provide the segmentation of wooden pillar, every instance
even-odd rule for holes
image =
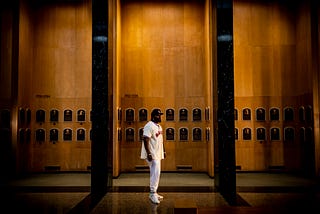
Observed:
[[[217,39],[217,85],[218,107],[217,116],[218,134],[217,132],[218,139],[215,143],[215,157],[215,181],[215,185],[217,189],[230,205],[236,205],[236,182],[235,159],[235,147],[234,130],[235,126],[234,121],[234,73],[233,50],[233,6],[232,0],[218,0],[216,5]]]

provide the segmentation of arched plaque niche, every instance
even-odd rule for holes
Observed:
[[[50,142],[53,142],[54,143],[58,141],[59,131],[58,129],[54,128],[55,129],[51,129],[50,132]]]
[[[266,139],[266,129],[262,127],[258,127],[260,128],[257,128],[256,133],[256,137],[258,141],[265,141]]]
[[[167,128],[166,131],[166,140],[173,141],[175,140],[175,132],[174,128],[170,127],[171,128]]]
[[[133,122],[134,120],[134,109],[132,108],[128,108],[130,109],[126,109],[125,112],[125,121],[128,122]]]
[[[187,121],[188,119],[188,110],[185,108],[183,108],[179,110],[179,120],[182,121]]]
[[[43,129],[37,129],[35,134],[36,136],[36,141],[39,142],[44,142],[45,140],[45,130]]]
[[[77,129],[77,141],[85,141],[85,129],[81,128]]]
[[[56,109],[52,109],[50,112],[50,122],[55,122],[53,123],[58,122],[59,118],[59,111]]]
[[[193,141],[202,141],[202,129],[198,127],[195,127],[195,129],[194,127],[192,131]]]
[[[73,110],[68,109],[64,110],[64,121],[72,121],[72,111]]]
[[[194,111],[192,113],[193,119],[193,121],[201,121],[202,119],[202,112],[200,108],[196,108],[192,110]]]
[[[66,141],[72,141],[72,129],[68,128],[66,128],[65,130],[64,128],[63,135],[63,140]]]
[[[244,128],[243,131],[243,140],[251,140],[251,129],[249,128]]]
[[[184,127],[182,128],[180,128],[179,131],[179,140],[182,141],[188,141],[188,129]]]
[[[135,132],[134,128],[129,127],[129,128],[126,129],[125,132],[126,141],[129,142],[134,142],[134,136],[135,138],[134,132]]]
[[[80,122],[84,122],[86,118],[86,111],[83,109],[79,109],[77,112],[77,121]]]
[[[166,121],[174,121],[174,116],[175,112],[174,109],[170,108],[171,109],[167,109],[166,112]]]
[[[36,122],[39,123],[44,123],[45,122],[45,118],[46,114],[44,110],[42,109],[40,109],[36,111]]]
[[[269,113],[270,115],[270,120],[273,121],[279,121],[280,117],[279,112],[280,112],[278,108],[272,107],[274,108],[271,108]]]

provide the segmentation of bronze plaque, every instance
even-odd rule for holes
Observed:
[[[244,128],[243,131],[243,140],[251,140],[251,129],[249,128]]]
[[[64,121],[72,121],[72,110],[71,110],[68,109],[64,111]]]
[[[193,141],[201,141],[202,139],[202,132],[201,128],[194,128],[193,131]]]
[[[85,139],[85,130],[81,128],[82,129],[78,129],[77,132],[77,141],[84,141]]]
[[[294,119],[294,113],[293,108],[289,107],[288,109],[287,107],[284,111],[284,120],[287,121],[293,121]]]
[[[69,129],[64,129],[63,134],[63,140],[66,141],[72,141],[72,130],[68,128]]]
[[[206,129],[206,141],[209,141],[210,139],[210,129],[208,126]]]
[[[186,128],[181,128],[179,131],[180,141],[187,141],[188,139],[188,129]]]
[[[31,111],[28,107],[28,109],[26,109],[26,121],[27,125],[30,125],[31,121]]]
[[[36,122],[41,123],[45,122],[45,111],[43,110],[37,110],[36,113]]]
[[[208,121],[210,120],[210,107],[206,107],[205,110],[205,120]]]
[[[118,108],[118,121],[121,121],[122,119],[122,109],[120,108]]]
[[[236,109],[234,109],[234,120],[238,120],[238,110]]]
[[[126,141],[129,142],[134,142],[134,129],[132,128],[127,128],[125,133],[126,137]]]
[[[279,109],[275,108],[271,108],[270,111],[270,120],[274,121],[278,121],[280,117],[279,114]]]
[[[44,142],[45,140],[45,130],[43,129],[37,129],[36,132],[36,141],[39,142]]]
[[[24,143],[25,139],[25,129],[21,129],[23,128],[19,129],[19,136],[18,134],[19,138],[19,143],[22,144]]]
[[[243,120],[251,120],[251,110],[249,108],[245,108],[244,110],[243,108]]]
[[[313,114],[312,107],[311,106],[307,106],[306,109],[305,114],[305,118],[307,122],[309,122],[313,121]]]
[[[147,110],[145,109],[140,109],[139,112],[139,121],[147,121]]]
[[[166,120],[169,121],[174,121],[174,109],[167,109],[166,112]]]
[[[118,128],[118,141],[121,141],[122,139],[122,132],[121,128]]]
[[[174,140],[174,134],[175,132],[173,128],[167,128],[166,131],[166,140]]]
[[[275,141],[276,140],[280,140],[280,132],[279,128],[272,128],[271,131],[270,135],[271,139],[271,140]]]
[[[201,109],[197,108],[195,109],[193,109],[193,121],[201,121],[202,117],[201,116],[202,112]]]
[[[294,141],[294,129],[291,127],[286,127],[284,130],[284,140],[287,141]]]
[[[77,121],[81,122],[85,121],[85,117],[86,115],[85,110],[81,110],[83,109],[79,110],[78,109],[77,116]]]
[[[19,116],[18,114],[19,118],[19,123],[24,124],[26,120],[25,119],[25,109],[23,108],[19,108]]]
[[[188,110],[184,108],[182,109],[180,109],[179,114],[179,120],[182,121],[187,121],[188,119]]]
[[[58,122],[59,116],[59,111],[55,109],[54,109],[50,111],[50,121],[53,122]]]
[[[257,140],[262,141],[266,140],[266,132],[265,128],[258,128],[256,131]]]
[[[125,118],[127,122],[133,122],[134,120],[134,110],[132,109],[127,109],[125,113],[126,118]]]
[[[51,129],[50,132],[50,141],[53,142],[57,142],[58,140],[58,136],[59,132],[58,129]]]
[[[256,115],[257,121],[265,121],[265,109],[261,108],[258,108],[256,111]]]

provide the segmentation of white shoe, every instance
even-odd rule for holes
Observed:
[[[151,203],[157,204],[161,203],[160,202],[156,193],[152,193],[149,195],[149,199],[153,202]]]
[[[164,197],[163,196],[158,194],[159,193],[155,193],[157,196],[159,200],[163,200]]]

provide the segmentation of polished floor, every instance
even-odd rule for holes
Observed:
[[[93,204],[90,193],[90,173],[60,173],[38,174],[18,179],[12,180],[5,185],[2,184],[1,199],[1,210],[9,210],[7,213],[91,213],[186,213],[237,213],[275,213],[320,213],[320,182],[315,179],[307,179],[299,176],[280,173],[237,173],[237,196],[239,203],[232,206],[228,204],[219,192],[214,189],[214,179],[203,173],[190,173],[186,172],[176,173],[162,173],[160,183],[159,192],[164,196],[164,200],[158,205],[151,203],[148,198],[148,183],[149,179],[147,172],[123,173],[117,178],[113,179],[113,189]]]

